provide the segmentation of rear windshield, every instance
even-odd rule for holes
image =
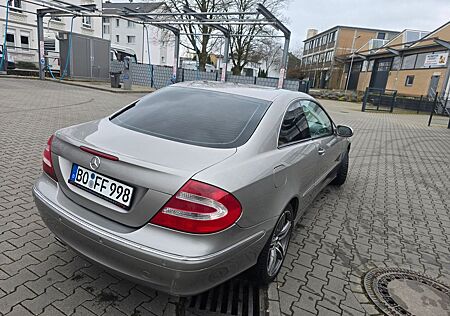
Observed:
[[[231,148],[240,146],[247,142],[251,136],[270,105],[269,101],[230,94],[205,90],[179,87],[169,87],[157,91],[140,100],[133,106],[111,118],[112,122],[120,126],[140,132],[167,139],[200,146],[220,148]]]

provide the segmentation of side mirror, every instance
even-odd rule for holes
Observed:
[[[353,136],[353,132],[352,128],[349,127],[344,125],[338,125],[336,128],[336,132],[338,136],[345,137],[351,137]]]

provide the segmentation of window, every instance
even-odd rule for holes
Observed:
[[[103,34],[110,34],[110,25],[106,24],[104,24],[103,27]]]
[[[386,33],[384,32],[378,32],[377,35],[377,39],[379,39],[384,40],[386,37]]]
[[[91,24],[92,20],[90,16],[83,16],[82,19],[82,23],[84,27],[91,28],[92,26]]]
[[[11,10],[17,12],[21,12],[23,11],[19,9],[24,7],[22,7],[22,5],[21,0],[13,0],[11,3]]]
[[[309,128],[300,101],[296,101],[290,105],[287,110],[280,129],[278,144],[280,146],[310,138]]]
[[[401,68],[402,69],[414,69],[416,59],[417,55],[415,53],[414,55],[410,55],[406,56],[403,57],[403,62]]]
[[[103,23],[105,23],[109,24],[110,22],[110,18],[104,17],[103,19]]]
[[[317,103],[306,100],[301,101],[306,119],[308,123],[310,133],[312,138],[317,138],[332,135],[333,131],[332,123],[328,116],[325,112]]]
[[[29,50],[29,34],[22,33],[21,36],[21,48],[24,50]]]
[[[6,38],[6,46],[11,49],[14,49],[15,47],[15,34],[11,32],[12,33],[7,33]]]
[[[135,23],[133,21],[129,21],[128,19],[127,23],[128,21],[128,28],[134,28],[135,27]]]
[[[120,41],[120,36],[118,35],[116,35],[116,43],[119,43]]]
[[[399,70],[401,66],[401,61],[402,61],[400,56],[395,56],[393,60],[392,66],[391,69],[394,70]]]
[[[405,86],[412,86],[414,81],[414,75],[407,75],[406,78],[405,82]]]
[[[335,41],[335,37],[336,31],[332,31],[334,32],[330,33],[328,42],[333,42]]]
[[[116,27],[120,27],[120,19],[116,19]]]
[[[368,64],[368,72],[371,72],[373,69],[374,64],[374,60],[370,60]]]
[[[361,71],[364,72],[366,72],[368,67],[368,62],[369,61],[365,60],[363,62]]]
[[[271,103],[265,100],[200,89],[195,89],[179,87],[169,87],[157,91],[143,98],[133,106],[110,119],[115,124],[142,133],[183,143],[206,147],[219,148],[234,148],[245,144],[252,135]],[[205,102],[205,100],[214,100],[214,102]]]
[[[134,36],[127,36],[127,40],[128,44],[134,44],[136,41],[136,37]]]

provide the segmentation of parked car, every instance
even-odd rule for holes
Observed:
[[[36,204],[45,223],[60,241],[90,259],[126,277],[171,294],[185,296],[203,292],[250,268],[260,283],[270,283],[281,269],[294,225],[317,194],[329,183],[340,185],[345,182],[349,163],[350,137],[353,133],[350,127],[335,125],[323,107],[314,98],[302,93],[263,87],[213,82],[185,82],[166,87],[148,95],[105,118],[59,130],[49,138],[43,156],[43,173],[36,182],[33,189]]]
[[[136,54],[134,50],[127,47],[124,47],[116,45],[112,45],[110,51],[110,60],[113,61],[119,61],[123,62],[125,57],[130,57],[132,63],[137,63],[137,58]]]
[[[7,69],[15,69],[16,67],[15,62],[13,56],[10,55],[12,54],[8,54],[6,55],[7,61]],[[3,45],[0,45],[0,61],[3,57]],[[4,70],[2,69],[0,69],[0,70]]]

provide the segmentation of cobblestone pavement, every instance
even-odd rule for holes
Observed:
[[[427,128],[427,116],[399,114],[361,113],[355,104],[323,101],[337,122],[351,125],[355,131],[350,157],[351,161],[348,182],[341,188],[327,187],[304,215],[295,231],[283,269],[277,281],[268,288],[268,310],[271,315],[361,315],[378,313],[369,303],[360,286],[360,276],[373,266],[396,266],[409,268],[448,282],[450,278],[450,205],[449,184],[450,131],[443,126]],[[139,97],[135,94],[114,94],[49,82],[0,78],[0,315],[102,315],[175,315],[176,299],[122,279],[107,272],[77,255],[57,242],[41,221],[31,197],[31,185],[41,172],[41,154],[47,138],[57,129],[104,116]]]

